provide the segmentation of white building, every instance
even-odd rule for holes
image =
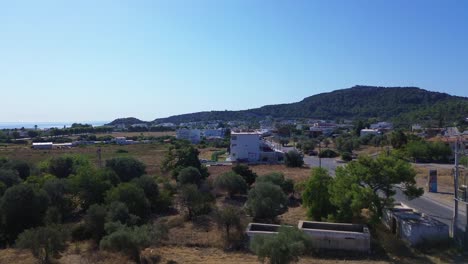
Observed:
[[[284,153],[271,147],[267,142],[261,139],[261,133],[257,132],[231,132],[231,136],[230,155],[228,160],[232,161],[249,162],[265,162],[276,163],[284,158]]]
[[[53,145],[53,143],[51,142],[34,142],[36,143],[32,143],[32,148],[35,149],[52,149]]]
[[[380,131],[377,129],[361,129],[360,134],[361,137],[363,137],[367,135],[380,135]]]
[[[196,144],[200,142],[201,138],[201,131],[198,129],[180,129],[176,131],[176,138],[179,139],[187,140],[194,144]]]

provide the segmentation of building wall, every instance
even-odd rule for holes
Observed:
[[[260,160],[260,135],[255,133],[231,133],[231,139],[230,154],[231,160],[247,160],[252,162]]]
[[[348,226],[351,224],[323,223],[331,226],[335,226],[337,230],[323,229],[314,229],[304,228],[303,225],[308,221],[300,221],[298,227],[302,231],[311,237],[312,247],[316,249],[329,250],[343,250],[347,251],[370,252],[370,235],[367,227],[363,227],[363,232],[342,231],[340,226]],[[312,221],[307,223],[313,223]]]

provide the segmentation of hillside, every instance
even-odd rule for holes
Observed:
[[[440,123],[444,124],[463,119],[468,116],[468,98],[454,96],[444,93],[434,92],[414,87],[389,87],[355,86],[354,87],[315,95],[306,98],[299,102],[289,104],[269,105],[253,109],[238,111],[209,111],[179,115],[153,120],[157,122],[170,122],[175,123],[195,121],[220,120],[253,120],[271,116],[277,118],[296,118],[339,119],[351,119],[374,118],[385,120],[393,120],[400,124],[408,124],[412,122],[431,122],[436,124]]]
[[[154,120],[158,122],[172,122],[177,123],[182,122],[211,120],[215,119],[222,120],[246,120],[271,116],[278,118],[303,118],[336,119],[376,118],[384,120],[396,120],[400,123],[425,122],[446,123],[462,119],[468,115],[468,98],[453,96],[443,93],[433,92],[414,87],[394,87],[390,88],[366,86],[356,86],[351,88],[310,96],[297,103],[264,106],[259,108],[240,111],[217,111],[193,113]]]

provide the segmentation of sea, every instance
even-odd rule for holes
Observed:
[[[26,129],[34,129],[36,124],[38,129],[60,128],[67,127],[71,127],[72,123],[90,124],[93,126],[101,126],[107,123],[109,123],[109,121],[72,121],[68,122],[0,122],[0,129],[15,129],[15,128],[19,129],[24,127]]]

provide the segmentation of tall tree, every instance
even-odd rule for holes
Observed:
[[[303,205],[307,207],[308,211],[307,212],[308,216],[315,220],[319,221],[328,216],[327,215],[334,212],[334,208],[330,201],[329,189],[333,181],[333,179],[324,168],[313,168],[311,174],[311,175],[305,184],[304,190],[302,194]]]

